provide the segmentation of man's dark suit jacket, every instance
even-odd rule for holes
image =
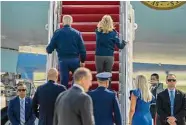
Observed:
[[[10,121],[12,124],[13,125],[20,125],[20,100],[18,95],[17,97],[16,97],[9,102],[8,109],[8,117]],[[28,97],[26,97],[25,100],[25,121],[26,121],[25,125],[35,125],[35,118],[36,118],[32,111],[32,99]]]
[[[39,86],[34,96],[33,101],[33,108],[34,112],[39,119],[39,125],[52,125],[53,121],[54,107],[56,99],[60,93],[66,90],[67,89],[63,86],[59,84],[54,83],[54,81],[49,80],[46,84]],[[38,106],[39,108],[39,113],[38,110]]]
[[[161,125],[170,125],[167,122],[167,117],[171,116],[170,98],[169,97],[168,89],[167,89],[162,92],[158,94],[157,101],[157,110],[158,116],[161,122]],[[174,111],[174,117],[178,120],[176,121],[177,125],[186,125],[185,123],[186,107],[186,95],[182,92],[178,90],[176,90],[175,93]]]

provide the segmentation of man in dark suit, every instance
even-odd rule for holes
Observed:
[[[112,76],[112,74],[108,72],[104,72],[96,75],[96,76],[98,80],[98,88],[87,93],[91,96],[91,97],[93,101],[93,107],[94,111],[95,123],[97,125],[113,125],[115,119],[115,124],[118,125],[122,125],[122,121],[121,116],[119,105],[117,97],[115,93],[107,89],[109,85],[109,81]],[[114,121],[113,119],[114,117]]]
[[[168,74],[166,78],[166,83],[167,81],[168,88],[162,92],[158,94],[157,101],[157,109],[158,117],[160,118],[161,124],[162,125],[185,125],[186,106],[186,95],[182,92],[176,89],[176,76],[173,74]]]
[[[22,84],[24,83],[19,83],[17,88],[18,94],[18,96],[13,99],[9,102],[8,109],[8,117],[10,121],[12,124],[13,125],[34,125],[35,119],[36,118],[32,111],[32,99],[30,97],[26,97],[26,85]]]
[[[54,120],[53,125],[94,125],[93,109],[92,100],[91,98],[86,92],[92,84],[92,75],[89,69],[85,68],[78,68],[73,75],[74,81],[73,87],[72,87],[68,90],[60,94],[56,100],[55,107],[54,116]]]
[[[75,29],[71,27],[71,25],[73,21],[72,17],[69,15],[64,15],[63,18],[63,28],[56,30],[49,44],[46,49],[47,53],[51,54],[54,50],[55,48],[58,54],[59,63],[60,75],[60,80],[62,85],[66,86],[66,88],[68,88],[69,76],[69,72],[70,70],[73,74],[78,67],[84,67],[85,65],[84,61],[86,60],[86,51],[83,39],[81,33]]]
[[[34,112],[39,119],[39,125],[52,125],[53,121],[54,107],[57,96],[62,92],[66,90],[65,86],[63,86],[59,84],[56,83],[58,77],[58,73],[57,69],[53,68],[49,70],[48,73],[47,78],[48,76],[48,82],[43,85],[39,86],[37,89],[33,99],[33,108]],[[39,109],[39,113],[38,111]]]
[[[151,76],[151,88],[150,86],[151,92],[155,98],[155,101],[157,96],[157,95],[164,90],[163,87],[163,83],[160,83],[159,80],[159,75],[155,73],[154,72]],[[157,112],[156,103],[153,103],[150,107],[151,114],[153,119],[154,119],[154,123],[155,123],[155,119],[156,113]],[[157,125],[161,124],[160,123],[159,119],[157,119],[156,122]]]

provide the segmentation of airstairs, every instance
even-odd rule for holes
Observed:
[[[115,60],[112,72],[112,86],[111,84],[112,89],[118,92],[121,108],[123,124],[124,125],[128,124],[128,114],[129,110],[130,102],[128,98],[129,96],[129,92],[132,88],[133,77],[133,42],[135,38],[135,29],[138,27],[135,23],[134,11],[130,2],[122,1],[121,2],[117,1],[62,1],[64,2],[56,1],[50,1],[50,8],[48,12],[49,16],[48,21],[49,19],[48,26],[48,36],[49,42],[55,30],[62,27],[61,23],[63,15],[67,14],[73,16],[73,22],[72,27],[82,32],[83,39],[84,39],[87,52],[87,59],[85,63],[85,67],[89,68],[92,72],[93,78],[93,85],[91,89],[96,88],[98,85],[96,81],[95,54],[95,50],[96,42],[95,31],[98,21],[100,21],[103,15],[108,14],[112,16],[116,29],[119,32],[121,40],[122,39],[128,42],[125,49],[121,50],[115,49],[114,56]],[[52,67],[57,67],[58,65],[57,57],[56,52],[54,52],[47,56],[47,70]],[[72,81],[72,77],[68,80]],[[69,86],[71,86],[71,82],[69,82]]]

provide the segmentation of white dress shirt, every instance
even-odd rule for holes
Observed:
[[[84,92],[85,91],[83,87],[78,84],[75,84],[74,82],[73,86],[77,87],[83,91]]]

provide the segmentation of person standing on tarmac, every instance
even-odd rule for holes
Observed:
[[[52,68],[48,71],[47,78],[48,82],[38,87],[35,94],[33,98],[32,108],[33,108],[34,113],[39,120],[39,124],[37,125],[52,125],[53,121],[54,109],[56,99],[60,93],[64,92],[66,89],[66,87],[62,85],[56,83],[58,78],[58,73],[57,69],[53,68]]]
[[[112,76],[113,75],[109,72],[103,72],[96,75],[96,76],[98,80],[98,85],[100,86],[94,90],[88,92],[88,93],[91,97],[93,102],[94,115],[95,119],[95,124],[98,125],[113,125],[115,121],[115,125],[122,125],[121,113],[120,111],[118,99],[116,93],[108,89],[107,89],[109,85],[109,81]],[[113,119],[114,117],[114,121]]]

